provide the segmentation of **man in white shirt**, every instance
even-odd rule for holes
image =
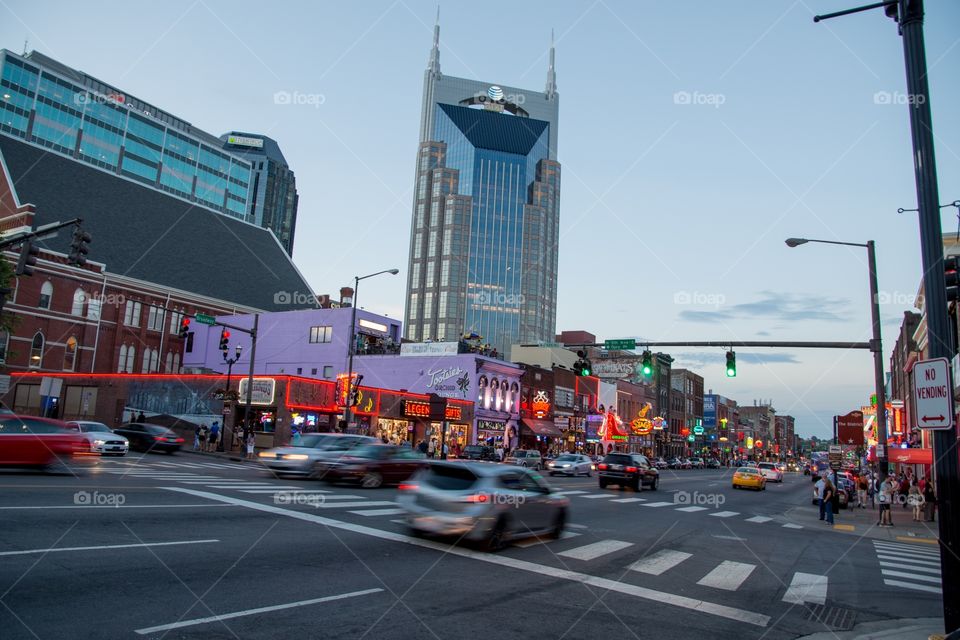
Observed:
[[[816,495],[818,499],[819,507],[819,519],[824,521],[825,517],[825,504],[823,498],[823,494],[825,486],[825,481],[822,476],[815,484]]]

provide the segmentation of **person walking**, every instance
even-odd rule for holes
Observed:
[[[868,484],[867,476],[862,473],[857,480],[857,489],[859,508],[865,509],[866,507]]]
[[[210,429],[208,446],[208,450],[211,452],[215,451],[216,443],[217,445],[220,430],[218,422],[213,422]]]
[[[934,522],[935,520],[936,497],[934,491],[933,485],[931,481],[927,481],[923,492],[924,504],[924,522]]]
[[[199,445],[199,451],[206,451],[208,435],[208,426],[204,423],[200,425],[198,433]]]
[[[247,433],[246,440],[246,458],[251,460],[255,459],[255,436],[252,430]]]
[[[908,505],[908,497],[910,489],[910,482],[908,477],[901,471],[898,482],[898,499],[903,509],[906,509]]]
[[[825,518],[825,502],[824,497],[826,484],[830,481],[824,477],[820,477],[820,479],[816,482],[815,487],[819,508],[819,520],[823,521]]]
[[[895,495],[895,481],[889,475],[880,486],[878,498],[880,504],[879,508],[880,512],[880,518],[877,524],[879,526],[893,526],[891,507]]]
[[[141,410],[137,416],[136,420],[134,421],[137,423],[144,423],[145,421],[145,417],[143,411]]]
[[[876,504],[875,500],[877,491],[877,482],[875,477],[871,471],[867,477],[867,495],[869,499],[870,505],[871,510],[876,508]]]
[[[837,490],[829,478],[825,478],[822,491],[821,504],[821,511],[825,512],[827,525],[834,525],[834,501],[839,499],[837,495]]]
[[[436,454],[437,448],[437,443],[435,438],[431,438],[430,442],[428,446],[427,453],[429,458],[434,458]]]
[[[912,484],[911,484],[907,498],[908,503],[913,509],[913,521],[917,522],[921,521],[920,515],[923,509],[923,495],[920,490],[918,483],[915,478]]]
[[[195,451],[199,449],[200,443],[200,435],[202,427],[200,424],[195,427],[193,449]]]

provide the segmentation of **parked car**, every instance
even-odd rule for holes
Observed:
[[[735,472],[732,479],[732,486],[734,489],[743,488],[751,488],[760,491],[766,489],[766,478],[756,467],[741,466]]]
[[[325,433],[313,433],[302,435],[298,444],[273,448],[259,453],[258,458],[264,466],[278,476],[285,475],[309,477],[316,478],[323,477],[330,465],[354,449],[379,442],[373,437],[349,434]]]
[[[80,434],[85,440],[89,448],[87,452],[102,455],[113,455],[124,456],[129,450],[129,440],[124,436],[116,433],[105,424],[93,421],[71,421],[66,423],[69,429]]]
[[[561,537],[566,523],[570,499],[555,494],[539,475],[521,467],[461,461],[433,462],[399,487],[397,502],[406,513],[404,517],[412,535],[451,536],[480,545],[486,550],[496,551],[508,545],[511,540],[530,536]]]
[[[330,482],[349,482],[358,484],[365,488],[376,488],[386,484],[399,484],[428,464],[425,454],[407,447],[379,444],[371,444],[352,449],[335,461],[331,462],[326,474],[326,480]]]
[[[722,465],[719,460],[715,459],[709,459],[706,464],[706,468],[713,469],[720,469]]]
[[[675,457],[667,461],[668,468],[673,469],[677,469],[681,468],[682,464],[682,459]]]
[[[494,448],[486,445],[469,445],[464,448],[460,458],[468,460],[477,460],[498,461],[498,457]]]
[[[50,419],[12,414],[1,414],[0,419],[0,466],[35,467],[50,471],[64,470],[64,460],[86,450],[86,441],[79,434],[68,429],[66,423]]]
[[[692,468],[703,469],[705,466],[703,459],[698,457],[688,459]]]
[[[126,423],[115,429],[114,433],[125,437],[129,443],[129,448],[145,452],[156,451],[162,451],[168,454],[173,454],[181,448],[184,439],[167,427],[148,423]]]
[[[513,451],[504,461],[505,463],[538,470],[543,469],[543,463],[540,452],[536,450],[522,450],[518,449]]]
[[[669,466],[668,462],[662,457],[656,457],[652,462],[654,467],[659,470],[663,469],[667,469]]]
[[[606,456],[602,463],[598,465],[599,483],[599,488],[605,488],[610,484],[615,484],[623,488],[628,486],[639,492],[645,486],[656,491],[659,486],[659,471],[651,465],[648,459],[641,454],[611,453]]]
[[[678,468],[683,469],[692,469],[693,465],[691,461],[685,458],[681,458],[679,461],[679,465]]]
[[[584,475],[591,477],[592,473],[596,466],[592,459],[585,455],[579,454],[568,453],[559,455],[556,459],[546,462],[546,468],[550,475],[569,475],[573,476]]]
[[[767,462],[760,462],[757,466],[758,470],[762,473],[767,480],[772,482],[783,483],[783,472],[779,469],[777,467],[775,463]]]

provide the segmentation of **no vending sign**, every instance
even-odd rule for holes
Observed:
[[[948,429],[952,427],[953,421],[953,409],[952,384],[950,378],[949,364],[945,357],[917,362],[914,368],[914,395],[918,428],[925,429]]]

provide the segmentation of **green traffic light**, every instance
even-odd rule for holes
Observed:
[[[731,351],[726,352],[726,377],[736,377],[736,359],[735,352]]]
[[[733,368],[727,368],[726,373],[727,377],[735,377],[736,375],[736,370]]]

